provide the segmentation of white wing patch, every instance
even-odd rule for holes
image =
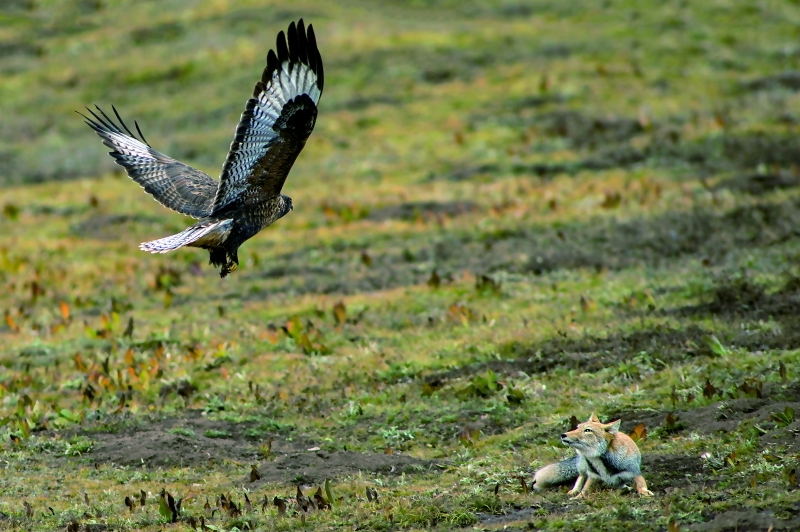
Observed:
[[[163,205],[178,212],[197,218],[201,218],[209,215],[218,186],[218,182],[206,174],[154,150],[149,146],[136,123],[140,139],[125,125],[115,108],[113,109],[119,123],[117,124],[97,106],[98,114],[88,108],[92,118],[83,115],[88,125],[94,129],[105,145],[113,150],[110,154],[118,164],[125,168],[129,176],[157,201]]]
[[[321,60],[312,27],[308,27],[307,34],[302,19],[297,25],[291,24],[288,33],[288,46],[284,33],[280,32],[277,39],[277,54],[270,49],[267,59],[267,66],[260,81],[256,84],[252,98],[248,102],[242,115],[227,159],[223,167],[219,188],[214,202],[213,213],[217,212],[234,201],[244,199],[253,184],[250,180],[252,173],[262,159],[267,159],[271,148],[282,142],[279,120],[287,104],[305,95],[316,106],[320,99],[324,80]],[[279,173],[283,168],[260,168],[263,173]],[[304,138],[295,151],[302,149]],[[286,146],[287,151],[296,147]]]

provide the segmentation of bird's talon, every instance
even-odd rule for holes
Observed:
[[[220,277],[223,278],[227,276],[230,273],[236,270],[238,266],[239,265],[235,262],[228,262],[222,266],[222,268],[220,272]]]

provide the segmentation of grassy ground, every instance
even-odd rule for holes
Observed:
[[[159,2],[35,0],[7,4],[0,16],[0,313],[0,530],[183,530],[204,525],[213,530],[383,530],[473,527],[479,529],[789,530],[800,526],[799,421],[800,207],[797,126],[800,121],[799,7],[787,2],[456,2],[292,2],[204,0]],[[88,104],[115,104],[125,118],[138,120],[153,147],[217,175],[239,114],[278,31],[300,15],[315,26],[327,71],[318,125],[284,188],[296,209],[242,247],[240,269],[222,281],[198,249],[154,257],[137,251],[136,244],[181,230],[188,222],[154,203],[120,172],[74,111]],[[605,420],[622,418],[625,432],[644,423],[643,470],[655,498],[602,489],[583,502],[570,501],[564,489],[529,494],[525,485],[535,468],[570,455],[557,435],[594,410]],[[296,498],[297,485],[334,506],[315,510]],[[174,513],[162,489],[182,504]]]

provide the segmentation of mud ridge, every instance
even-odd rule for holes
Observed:
[[[605,218],[555,228],[547,226],[523,226],[512,231],[468,232],[461,229],[442,230],[432,238],[430,234],[412,236],[403,241],[389,242],[380,249],[368,249],[372,264],[366,268],[359,258],[364,246],[355,241],[346,241],[324,248],[315,248],[316,258],[309,262],[309,249],[302,249],[276,257],[271,262],[282,266],[260,271],[242,271],[243,276],[269,280],[242,298],[260,298],[273,293],[299,294],[304,293],[357,293],[425,283],[434,269],[441,275],[468,271],[485,274],[500,272],[541,275],[552,271],[576,269],[617,270],[642,266],[657,266],[686,257],[701,258],[711,264],[723,261],[729,253],[748,248],[769,248],[800,236],[800,211],[796,202],[773,203],[765,201],[719,213],[700,208],[685,212],[668,212],[659,216],[623,221]]]

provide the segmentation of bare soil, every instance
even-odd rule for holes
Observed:
[[[373,210],[368,214],[367,219],[373,221],[383,221],[393,219],[410,220],[435,218],[439,216],[453,217],[457,216],[478,210],[478,206],[474,202],[468,201],[461,201],[443,202],[430,201],[426,202],[410,202],[392,205]]]
[[[743,509],[739,511],[728,511],[715,515],[710,521],[691,525],[685,528],[691,531],[714,532],[737,532],[753,530],[792,531],[800,529],[800,517],[794,517],[788,520],[783,520],[776,517],[774,512],[768,511],[760,511],[753,509]]]
[[[419,473],[436,467],[436,462],[416,459],[412,457],[396,454],[383,454],[364,452],[340,451],[328,452],[321,450],[312,451],[304,450],[291,452],[277,452],[273,460],[262,462],[257,467],[262,478],[252,485],[258,486],[266,482],[280,482],[296,484],[320,484],[327,478],[336,478],[364,472],[369,474],[398,475],[405,473]],[[242,478],[242,483],[249,482],[249,476]]]
[[[224,460],[255,461],[258,456],[257,446],[243,435],[249,424],[242,424],[209,420],[197,411],[188,410],[184,418],[172,418],[157,420],[111,433],[93,433],[89,436],[94,442],[93,450],[85,456],[98,464],[108,463],[129,466],[165,467],[206,465]],[[281,447],[280,442],[274,447]]]
[[[278,266],[242,272],[244,276],[269,279],[269,283],[240,296],[246,299],[261,298],[274,293],[357,293],[425,283],[434,269],[442,276],[470,271],[476,274],[490,274],[497,271],[540,275],[548,272],[573,269],[618,270],[635,267],[660,266],[684,258],[699,258],[709,265],[720,264],[730,253],[747,248],[765,248],[783,243],[800,235],[800,210],[795,200],[779,203],[760,201],[721,213],[699,208],[684,212],[670,212],[657,216],[622,221],[607,217],[557,227],[524,224],[512,230],[470,231],[444,228],[433,241],[429,235],[408,237],[399,245],[372,248],[357,240],[338,242],[327,248],[315,248],[316,260],[309,261],[309,250],[303,249],[275,257],[270,263]],[[359,258],[365,250],[372,259],[367,267]],[[398,217],[404,208],[397,207]]]
[[[84,238],[89,238],[103,240],[118,240],[128,233],[131,229],[131,225],[137,223],[153,224],[159,221],[157,218],[140,215],[122,214],[97,214],[88,217],[72,226],[70,231],[77,236]]]
[[[421,460],[399,454],[385,454],[345,451],[328,452],[320,449],[313,441],[297,435],[290,436],[279,432],[253,432],[258,426],[254,423],[240,423],[212,420],[195,410],[187,410],[184,417],[162,419],[114,432],[95,432],[88,434],[94,442],[92,450],[83,456],[95,464],[112,464],[135,467],[191,467],[212,465],[224,461],[242,462],[243,469],[248,466],[248,472],[240,482],[249,485],[249,465],[257,465],[261,478],[253,486],[258,486],[266,482],[276,482],[312,484],[361,472],[386,475],[399,475],[403,473],[420,472],[436,467],[436,462]],[[264,461],[259,448],[263,439],[273,438],[269,460]]]

